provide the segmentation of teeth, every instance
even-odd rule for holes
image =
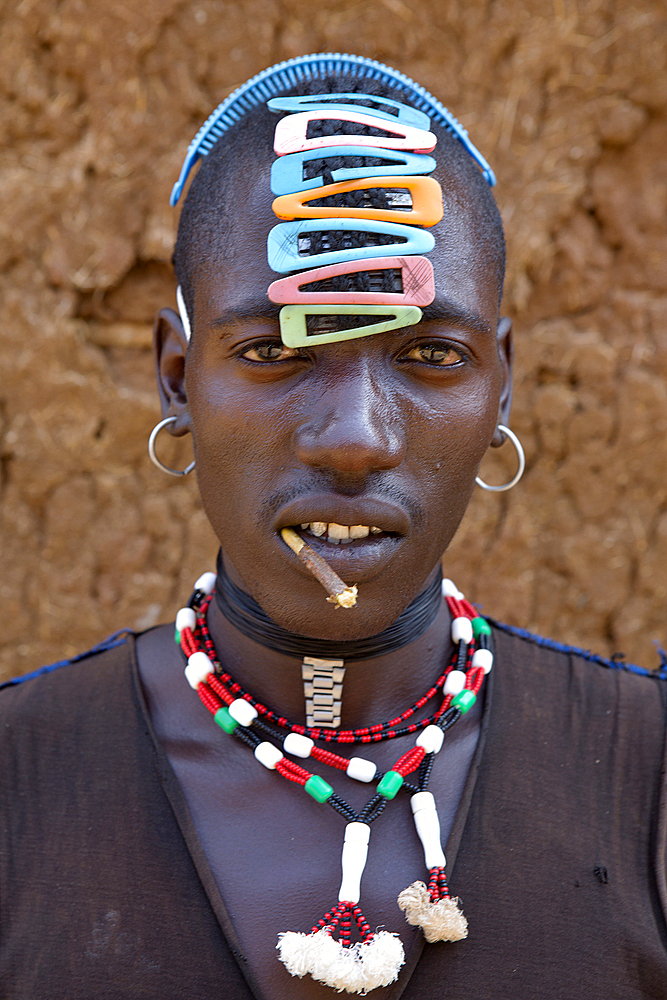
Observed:
[[[328,533],[327,537],[330,542],[333,539],[340,540],[349,538],[349,528],[350,527],[333,522],[328,524]]]
[[[310,522],[301,524],[301,529],[306,530],[311,534],[317,537],[325,536],[327,541],[332,544],[348,544],[355,540],[365,538],[372,534],[376,535],[382,533],[383,529],[375,526],[369,526],[360,524],[351,526],[344,525],[334,522]]]

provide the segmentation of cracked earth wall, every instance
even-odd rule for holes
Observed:
[[[0,674],[8,676],[84,649],[121,625],[141,628],[172,617],[197,573],[212,565],[216,546],[192,482],[169,481],[148,463],[145,441],[158,416],[149,346],[154,309],[175,299],[169,262],[177,217],[167,200],[187,143],[212,108],[237,85],[272,62],[316,50],[352,51],[388,62],[423,83],[456,113],[499,174],[497,196],[507,228],[510,261],[505,302],[517,330],[518,371],[512,425],[525,444],[529,468],[521,485],[505,496],[478,493],[445,562],[448,574],[491,615],[561,640],[656,667],[655,641],[667,646],[667,241],[665,231],[667,200],[667,17],[661,0],[503,0],[331,0],[315,8],[301,0],[101,2],[97,0],[6,0],[0,7],[0,290],[3,319],[0,341],[0,542],[2,548]],[[504,449],[484,460],[483,476],[500,481],[513,467]],[[188,461],[187,443],[165,454],[176,463]]]

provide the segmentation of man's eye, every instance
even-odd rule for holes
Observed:
[[[242,353],[242,357],[253,362],[266,362],[281,361],[297,356],[297,352],[277,341],[271,341],[253,345]]]
[[[442,367],[451,367],[456,365],[463,360],[462,355],[452,347],[441,345],[423,345],[412,348],[406,356],[409,360],[421,362]]]

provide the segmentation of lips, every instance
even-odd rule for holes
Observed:
[[[283,527],[292,527],[317,552],[321,555],[344,580],[356,582],[372,577],[385,568],[387,563],[393,559],[410,529],[410,521],[404,510],[393,504],[370,498],[348,498],[328,494],[320,496],[310,495],[286,506],[279,513],[276,525],[277,533]],[[286,556],[292,558],[285,546],[281,546]],[[297,562],[298,569],[302,571],[302,564]]]

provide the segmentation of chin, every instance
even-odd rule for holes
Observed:
[[[269,617],[277,624],[295,634],[315,639],[349,641],[373,636],[381,632],[393,623],[424,587],[427,577],[417,579],[411,587],[406,574],[401,573],[402,585],[399,592],[395,586],[384,585],[379,581],[370,580],[359,585],[359,593],[356,606],[348,609],[337,608],[327,601],[326,593],[317,582],[306,581],[298,588],[299,592],[259,587],[251,594]]]

